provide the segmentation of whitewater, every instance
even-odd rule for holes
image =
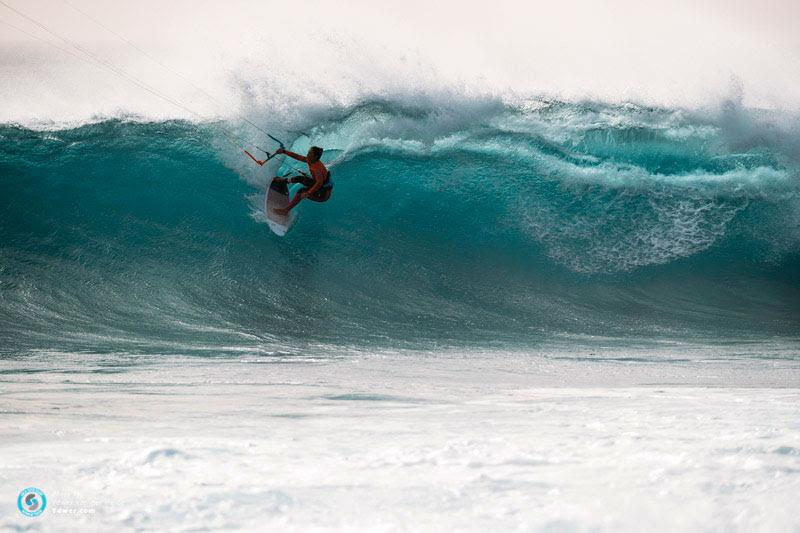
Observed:
[[[59,531],[486,531],[790,531],[800,529],[794,506],[800,490],[800,101],[793,5],[679,1],[668,7],[621,1],[614,10],[593,2],[530,6],[502,0],[480,12],[450,3],[315,3],[300,24],[279,5],[245,3],[225,13],[212,3],[158,5],[158,20],[139,4],[75,1],[80,10],[45,2],[10,4],[46,24],[52,35],[15,12],[0,8],[0,402],[0,529]],[[276,149],[265,131],[299,154],[320,145],[336,183],[330,202],[300,204],[298,221],[283,239],[269,231],[263,210],[265,189],[272,178],[303,167],[279,156],[260,168],[242,152]],[[45,513],[31,519],[16,508],[18,495],[33,486],[48,496]],[[95,53],[112,68],[85,59]]]

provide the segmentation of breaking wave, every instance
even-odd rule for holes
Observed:
[[[7,351],[56,348],[150,352],[204,352],[277,351],[311,343],[362,346],[534,344],[561,336],[724,339],[733,336],[795,336],[800,317],[800,228],[797,121],[728,105],[714,113],[597,103],[456,101],[412,105],[373,101],[325,115],[313,114],[279,133],[299,151],[313,143],[324,147],[337,181],[334,196],[328,204],[302,204],[298,223],[286,239],[273,236],[264,224],[263,189],[269,175],[291,171],[288,161],[259,169],[228,144],[217,123],[107,121],[57,131],[36,131],[13,125],[0,126],[0,333]]]

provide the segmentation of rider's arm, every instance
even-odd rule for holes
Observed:
[[[284,154],[296,160],[303,162],[307,162],[307,158],[306,157],[290,151],[281,148],[279,149],[278,149],[276,153],[280,154]]]

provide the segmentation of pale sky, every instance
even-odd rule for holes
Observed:
[[[800,103],[800,3],[795,0],[676,0],[671,2],[566,0],[557,2],[494,1],[490,2],[411,0],[400,2],[362,1],[193,1],[27,0],[2,0],[104,61],[204,116],[236,114],[242,102],[290,113],[304,106],[346,105],[370,97],[439,93],[519,98],[540,95],[570,100],[584,98],[688,106],[715,105],[740,85],[746,106],[798,109]],[[0,121],[68,121],[130,113],[156,117],[193,117],[85,58],[83,53],[0,4]],[[70,7],[71,3],[215,96],[219,104]]]

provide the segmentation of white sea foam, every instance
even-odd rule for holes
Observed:
[[[800,526],[793,504],[800,489],[797,362],[727,358],[686,349],[648,363],[589,361],[576,352],[570,360],[522,354],[387,354],[368,357],[216,360],[156,357],[118,359],[124,371],[107,373],[114,356],[51,354],[28,358],[23,372],[18,361],[1,362],[4,377],[0,439],[0,498],[12,503],[21,489],[34,484],[48,494],[48,511],[36,520],[21,516],[11,504],[0,507],[0,528],[36,527],[64,531],[223,529],[246,530],[482,530],[491,529],[539,531],[745,529],[751,531],[786,531]]]
[[[800,103],[800,71],[786,66],[795,64],[800,46],[792,23],[798,16],[796,3],[784,1],[775,9],[756,7],[747,2],[679,1],[666,6],[624,0],[612,7],[585,0],[573,0],[550,5],[501,0],[488,9],[466,9],[456,1],[431,3],[418,0],[400,3],[339,2],[249,3],[236,7],[178,0],[166,6],[153,0],[128,5],[82,0],[74,4],[167,66],[169,71],[67,5],[36,1],[13,4],[21,11],[110,65],[206,117],[230,117],[242,112],[265,121],[293,122],[298,112],[346,106],[375,97],[415,100],[424,94],[444,93],[500,97],[509,102],[524,102],[533,94],[574,101],[585,98],[685,106],[714,104],[734,90],[742,93],[748,106],[796,109]],[[155,119],[176,117],[196,119],[195,115],[176,107],[89,59],[85,54],[12,11],[3,10],[1,41],[2,51],[0,122],[78,121],[131,113]],[[214,99],[194,88],[187,78]]]

